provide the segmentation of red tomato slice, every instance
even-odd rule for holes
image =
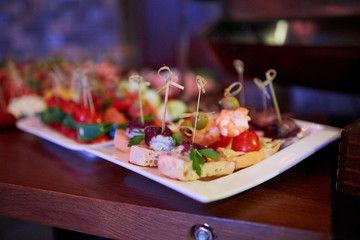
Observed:
[[[48,125],[57,131],[61,131],[60,130],[62,127],[61,123],[51,123]]]
[[[16,119],[12,114],[5,112],[4,113],[2,109],[0,109],[0,128],[5,127],[9,127],[15,125]]]
[[[46,100],[46,102],[47,106],[50,107],[60,107],[62,103],[63,102],[61,98],[57,97],[52,97]]]
[[[246,152],[259,151],[261,148],[259,140],[259,137],[255,132],[248,130],[233,138],[232,147],[233,150],[236,151]]]
[[[97,112],[92,112],[89,107],[80,107],[74,114],[74,120],[75,122],[91,124],[95,123],[96,124],[103,122],[103,119],[101,114]]]
[[[61,105],[62,111],[67,114],[72,114],[76,112],[80,107],[75,103],[71,101],[64,101]]]
[[[210,145],[209,147],[215,150],[220,147],[222,148],[226,148],[230,143],[232,138],[230,137],[228,137],[220,135],[219,140],[216,142]]]
[[[77,134],[76,129],[70,128],[66,128],[61,125],[61,127],[59,129],[60,132],[67,137],[73,140],[77,141]]]
[[[92,144],[105,142],[110,140],[110,138],[108,134],[107,134],[100,136],[93,140],[88,143],[91,143]]]
[[[117,99],[113,98],[112,100],[112,104],[117,110],[121,111],[125,111],[129,109],[131,102],[129,100]]]
[[[97,110],[99,110],[102,105],[104,104],[105,100],[105,98],[94,95],[92,95],[92,99],[94,107]]]

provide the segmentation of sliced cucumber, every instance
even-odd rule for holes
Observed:
[[[169,100],[167,106],[166,122],[167,121],[172,121],[178,119],[180,114],[185,113],[187,110],[187,106],[183,101],[179,100]],[[164,109],[164,105],[162,104],[158,109],[157,117],[160,119],[164,118],[163,117]]]

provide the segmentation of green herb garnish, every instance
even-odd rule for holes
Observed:
[[[220,156],[220,154],[216,152],[212,149],[204,149],[198,150],[191,147],[190,150],[190,159],[192,162],[192,167],[199,177],[201,177],[201,165],[204,165],[205,161],[204,157],[212,159],[214,159]]]
[[[125,130],[127,126],[127,123],[121,123],[123,124],[118,124],[117,127],[117,129]]]
[[[135,137],[130,138],[128,145],[128,147],[130,147],[134,145],[138,145],[144,140],[145,136],[144,131],[142,130],[137,130],[139,131],[134,131],[134,133],[138,133],[140,135],[133,136]]]
[[[177,144],[182,144],[184,140],[182,139],[180,133],[173,133],[175,134],[171,134],[173,135],[171,136]]]
[[[202,149],[197,151],[201,152],[199,153],[206,157],[210,159],[214,159],[220,156],[220,154],[216,152],[212,149]]]
[[[196,172],[199,177],[201,176],[201,164],[202,166],[205,162],[204,158],[203,158],[201,153],[199,153],[199,151],[193,148],[190,148],[190,159],[192,162],[192,167],[195,172]]]
[[[155,117],[151,114],[150,114],[148,115],[147,115],[143,117],[145,122],[149,122],[153,120],[154,118]],[[140,116],[139,119],[140,120],[141,120]]]

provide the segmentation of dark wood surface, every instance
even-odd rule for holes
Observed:
[[[258,239],[331,239],[333,235],[332,226],[331,185],[331,167],[338,157],[338,140],[327,146],[287,171],[268,181],[247,191],[226,199],[206,204],[200,203],[140,175],[102,159],[66,149],[32,135],[13,128],[0,131],[0,215],[23,220],[114,239],[187,239],[191,227],[195,224],[208,223],[215,231],[220,239],[232,239],[247,238]]]

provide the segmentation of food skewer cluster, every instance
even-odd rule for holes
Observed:
[[[145,167],[156,167],[164,176],[183,181],[190,181],[210,177],[218,177],[230,174],[238,170],[255,164],[275,153],[283,146],[289,136],[294,136],[294,132],[299,130],[296,124],[280,113],[272,82],[276,76],[276,71],[271,69],[265,73],[266,80],[253,79],[263,93],[264,98],[272,98],[276,113],[276,121],[260,125],[257,117],[250,116],[250,111],[245,107],[244,86],[244,63],[240,60],[234,60],[234,66],[239,74],[238,80],[225,89],[223,98],[219,101],[221,108],[219,112],[204,113],[200,110],[201,95],[206,93],[207,81],[198,74],[193,80],[198,88],[195,112],[187,113],[183,103],[177,110],[177,116],[168,120],[169,106],[175,100],[168,97],[171,87],[184,91],[184,87],[176,82],[177,77],[168,66],[161,67],[157,72],[158,77],[165,83],[159,90],[152,90],[149,82],[137,73],[132,74],[125,80],[120,81],[116,74],[110,77],[110,82],[115,83],[104,88],[98,88],[100,75],[99,70],[105,67],[97,68],[89,64],[79,67],[65,70],[56,66],[48,72],[52,87],[46,98],[46,108],[40,113],[41,119],[44,123],[68,137],[80,143],[87,144],[103,142],[113,139],[115,147],[122,152],[128,153],[130,163]],[[264,100],[264,114],[269,111]],[[284,129],[291,129],[291,133],[284,134]],[[271,96],[267,92],[266,88],[270,88]],[[164,89],[163,100],[160,94]],[[72,79],[68,84],[65,79]],[[236,96],[240,95],[240,102]],[[159,110],[161,105],[163,110]]]
[[[131,138],[125,136],[123,130],[118,130],[115,139],[115,146],[122,151],[129,152],[129,162],[144,167],[156,167],[164,176],[183,181],[189,181],[207,177],[217,177],[230,174],[237,170],[250,166],[259,162],[278,151],[285,141],[284,139],[273,139],[259,135],[250,129],[250,123],[249,110],[240,104],[235,96],[239,94],[242,89],[241,81],[235,82],[225,89],[224,96],[220,102],[223,109],[218,113],[204,113],[199,111],[201,95],[205,93],[206,82],[200,75],[195,78],[198,88],[198,94],[195,112],[179,114],[180,120],[176,123],[169,123],[165,126],[165,113],[162,122],[162,127],[156,126],[144,126],[142,140],[134,143]],[[262,85],[271,85],[275,77],[274,72],[270,71],[266,75],[268,81]],[[272,94],[275,99],[276,97],[272,87]],[[132,138],[139,138],[138,135]]]
[[[262,92],[263,98],[263,112],[252,114],[251,127],[255,130],[260,134],[266,137],[276,139],[285,139],[284,147],[303,137],[304,134],[302,130],[289,115],[281,114],[278,104],[277,99],[273,85],[273,82],[276,76],[276,70],[270,68],[265,74],[267,80],[262,81],[258,78],[254,78],[254,82],[257,86]],[[266,100],[272,98],[275,110],[267,108]],[[271,97],[267,91],[267,85],[270,89]]]
[[[266,90],[266,86],[270,86],[271,93],[274,105],[279,123],[283,122],[282,121],[282,120],[275,92],[274,88],[272,83],[276,76],[276,72],[274,69],[270,69],[265,73],[266,77],[266,80],[262,82],[260,79],[256,78],[254,80],[255,84],[263,91],[263,95],[267,97],[267,98],[271,98],[270,97]],[[264,108],[266,111],[266,108],[267,110],[265,98],[264,101]]]

